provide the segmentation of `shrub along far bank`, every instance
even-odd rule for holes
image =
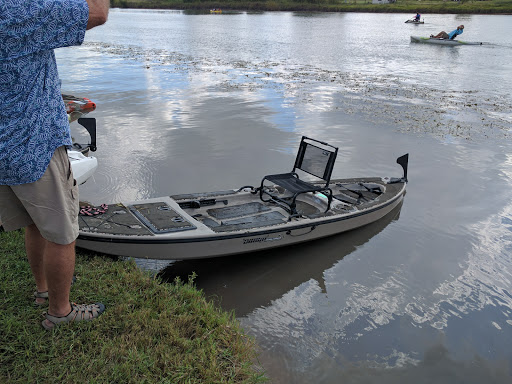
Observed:
[[[373,4],[371,0],[306,0],[302,1],[284,0],[253,1],[249,0],[239,1],[228,0],[224,1],[178,0],[111,0],[111,7],[117,8],[170,9],[208,12],[214,8],[221,9],[225,12],[242,11],[290,11],[353,12],[396,13],[412,13],[416,12],[427,13],[476,14],[512,14],[512,0],[465,0],[455,1],[433,0],[420,1],[416,0],[401,0],[388,4]]]

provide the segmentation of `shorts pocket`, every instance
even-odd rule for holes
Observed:
[[[67,156],[67,150],[66,152],[66,156],[68,163],[68,168],[66,172],[67,178],[67,185],[70,192],[70,199],[69,208],[73,215],[78,215],[79,207],[79,201],[78,203],[79,196],[79,192],[77,183],[73,176],[71,164],[69,159]]]
[[[76,180],[72,179],[72,185],[70,189],[70,195],[69,208],[73,216],[78,216],[79,210],[79,191],[78,186],[76,182]]]

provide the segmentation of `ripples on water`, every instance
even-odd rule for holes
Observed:
[[[121,56],[125,59],[144,61],[148,70],[160,67],[174,71],[191,70],[205,72],[212,84],[225,91],[244,90],[275,89],[284,93],[286,97],[294,99],[289,107],[294,107],[307,105],[309,112],[321,112],[340,109],[349,114],[365,115],[366,119],[376,124],[383,119],[390,122],[403,131],[466,138],[485,136],[497,138],[508,137],[511,119],[508,113],[512,108],[509,92],[497,92],[491,95],[486,95],[476,90],[462,90],[439,88],[416,83],[397,75],[382,75],[376,76],[363,73],[348,73],[344,71],[327,70],[314,66],[302,66],[288,65],[282,62],[265,62],[259,63],[222,61],[218,59],[212,62],[210,58],[195,59],[191,57],[163,50],[149,49],[138,47],[114,46],[96,43],[91,45],[95,50]],[[371,108],[370,104],[378,104],[380,108]],[[474,129],[475,122],[479,124],[479,130]]]
[[[90,31],[83,46],[58,52],[65,91],[89,97],[97,103],[99,169],[93,179],[80,188],[82,197],[95,203],[112,202],[240,186],[259,182],[261,175],[290,168],[302,133],[340,146],[334,177],[397,175],[396,156],[410,151],[409,190],[401,210],[366,228],[319,242],[244,257],[172,263],[160,273],[169,280],[197,273],[196,283],[205,293],[236,313],[248,333],[255,336],[262,349],[260,360],[275,383],[394,382],[509,382],[512,368],[509,341],[512,328],[512,217],[510,139],[511,81],[510,16],[429,15],[425,26],[404,26],[404,15],[261,13],[213,17],[175,12],[113,11],[107,26]],[[494,45],[453,49],[409,44],[409,35],[435,33],[464,22],[464,40],[487,40]],[[168,263],[140,263],[157,271]]]

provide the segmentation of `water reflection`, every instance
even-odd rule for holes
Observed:
[[[368,241],[380,232],[393,221],[398,220],[402,203],[380,220],[364,227],[341,235],[304,244],[254,254],[212,259],[189,261],[177,261],[160,272],[160,276],[169,281],[173,281],[177,276],[186,281],[194,271],[197,275],[195,282],[198,288],[202,289],[208,296],[218,300],[219,304],[227,310],[234,310],[238,317],[244,316],[256,309],[268,306],[274,300],[280,298],[288,292],[300,286],[304,283],[317,285],[322,293],[326,293],[324,275],[326,271],[360,246]]]
[[[456,383],[473,384],[487,383],[492,384],[502,384],[510,382],[509,366],[506,360],[501,360],[494,363],[486,361],[478,356],[468,361],[460,361],[455,358],[444,345],[442,340],[437,340],[426,350],[423,359],[411,359],[396,351],[389,356],[389,360],[395,361],[394,370],[385,364],[380,364],[374,361],[350,362],[341,358],[337,360],[325,359],[319,360],[316,365],[310,368],[316,376],[294,372],[282,372],[277,378],[272,380],[272,384],[306,384],[314,382],[325,384],[354,383],[377,384],[416,383],[425,384],[452,384]]]
[[[438,32],[461,23],[458,15],[430,15],[422,27],[405,25],[403,14],[342,14],[248,13],[215,17],[174,12],[112,11],[109,23],[90,32],[83,47],[59,51],[58,59],[65,92],[89,97],[97,103],[98,137],[100,168],[93,180],[80,187],[81,196],[96,203],[229,188],[256,183],[262,175],[290,169],[302,133],[341,147],[334,173],[336,177],[393,174],[392,161],[405,150],[411,153],[410,184],[399,222],[390,216],[372,226],[319,242],[249,256],[176,263],[165,270],[166,279],[198,272],[196,283],[226,308],[235,310],[246,331],[255,337],[263,352],[260,358],[273,383],[404,382],[506,382],[506,372],[512,372],[509,341],[512,327],[512,224],[510,139],[511,81],[510,16],[465,16],[464,40],[491,41],[493,45],[455,49],[410,43],[410,34]]]

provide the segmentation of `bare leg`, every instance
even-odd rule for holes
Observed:
[[[75,263],[75,242],[65,245],[61,245],[47,241],[44,260],[46,275],[49,291],[49,309],[42,324],[45,329],[51,329],[61,323],[66,323],[72,321],[78,321],[93,320],[102,314],[106,307],[101,303],[97,303],[90,305],[71,305],[69,301],[69,295]]]
[[[446,39],[448,38],[448,34],[444,31],[441,31],[441,32],[434,36],[431,37],[434,38],[442,38]]]
[[[25,245],[27,257],[31,268],[32,273],[35,279],[37,290],[39,292],[47,292],[48,288],[44,268],[44,252],[46,247],[47,241],[41,236],[39,231],[35,225],[31,224],[25,229]],[[47,299],[37,298],[36,301],[43,304]]]
[[[49,308],[48,313],[54,316],[66,316],[71,310],[69,298],[71,284],[75,266],[75,242],[65,245],[58,244],[48,241],[45,251],[44,259],[46,280],[48,284],[49,304]]]
[[[26,244],[27,256],[36,282],[37,290],[41,292],[48,291],[49,301],[49,308],[48,313],[54,316],[66,316],[71,310],[69,299],[70,288],[75,265],[75,242],[65,245],[57,244],[46,240],[40,235],[39,231],[35,225],[30,225],[26,230]]]

